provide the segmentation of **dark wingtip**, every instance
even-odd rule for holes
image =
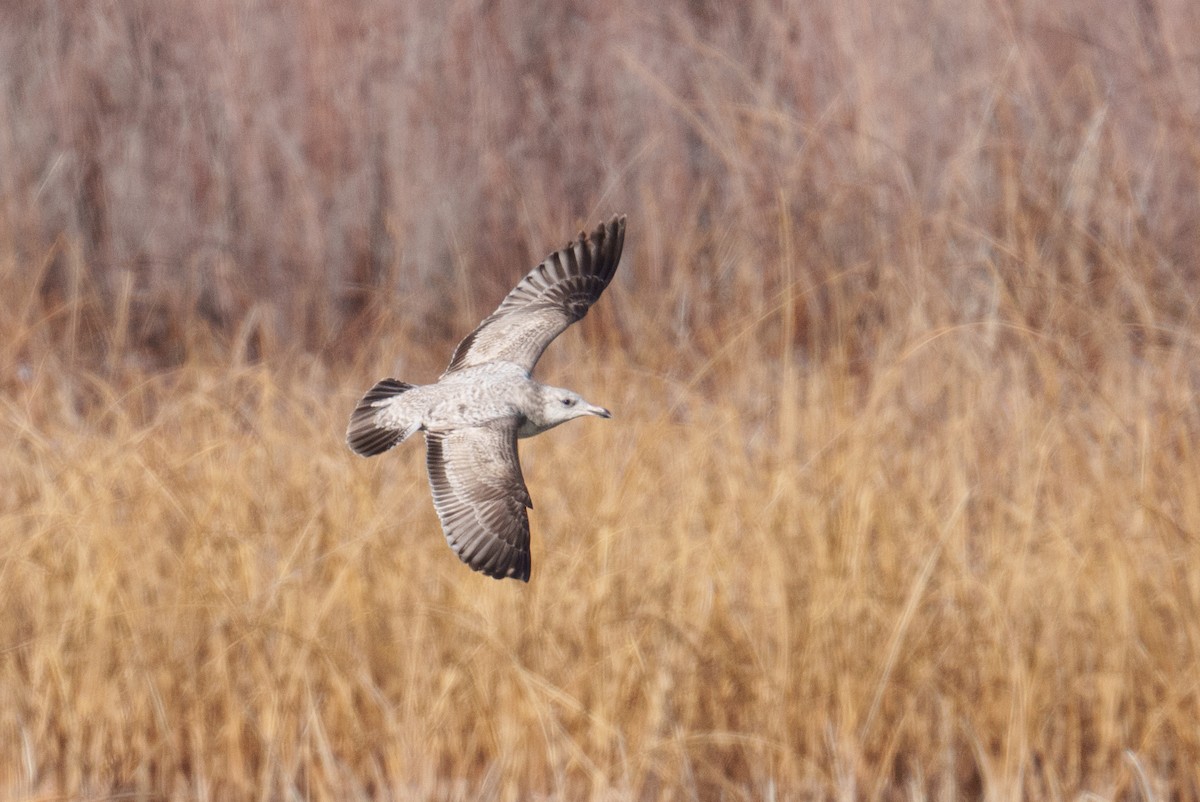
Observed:
[[[583,241],[603,242],[607,238],[623,235],[626,224],[627,216],[623,214],[614,214],[611,218],[598,224],[590,233],[585,230],[581,230],[577,239]],[[574,242],[568,243],[568,247],[573,246]]]
[[[515,560],[506,565],[474,564],[467,560],[462,560],[472,569],[496,580],[515,579],[526,583],[530,582],[531,568],[531,562],[529,552],[522,552],[515,555]]]
[[[531,572],[531,560],[528,552],[524,552],[522,556],[523,558],[519,564],[515,566],[511,578],[519,580],[527,584],[530,580]]]
[[[596,274],[603,280],[606,287],[616,271],[622,255],[626,220],[626,215],[618,214],[613,216],[606,222],[601,222],[591,233],[581,232],[578,240],[585,245],[591,244],[592,260],[596,267]]]

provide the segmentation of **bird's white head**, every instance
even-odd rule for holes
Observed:
[[[536,413],[529,415],[522,434],[528,436],[545,431],[569,420],[587,415],[593,415],[604,418],[612,418],[611,413],[606,409],[589,403],[575,392],[566,389],[543,386],[540,407]]]

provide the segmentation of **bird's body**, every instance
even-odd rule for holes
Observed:
[[[549,342],[586,312],[610,282],[622,253],[625,218],[617,217],[551,255],[524,278],[493,313],[459,344],[446,372],[434,384],[417,386],[393,379],[382,379],[364,396],[352,414],[347,433],[349,447],[365,457],[384,452],[420,430],[426,434],[428,470],[435,506],[450,545],[468,566],[497,578],[511,577],[528,581],[530,570],[528,509],[532,504],[517,461],[516,439],[536,435],[583,414],[608,418],[611,414],[571,391],[539,383],[532,378],[531,370]]]
[[[482,426],[512,420],[517,422],[517,436],[523,438],[539,434],[581,414],[595,414],[608,418],[607,411],[587,404],[569,391],[536,382],[521,366],[508,362],[491,362],[452,373],[429,385],[414,386],[377,406],[375,425],[402,432],[417,427],[414,431],[447,431],[460,428]],[[576,413],[568,416],[559,413],[559,409]],[[570,406],[563,407],[562,400],[571,400]]]

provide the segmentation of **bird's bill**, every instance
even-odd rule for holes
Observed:
[[[608,419],[612,417],[612,415],[610,411],[602,407],[591,405],[589,404],[586,411],[590,414],[603,418]]]

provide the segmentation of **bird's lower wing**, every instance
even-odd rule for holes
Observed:
[[[530,575],[529,526],[527,508],[533,506],[520,470],[516,442],[517,422],[513,420],[485,426],[426,432],[428,473],[435,507],[449,545],[468,566],[495,578],[514,578],[527,582]]]

